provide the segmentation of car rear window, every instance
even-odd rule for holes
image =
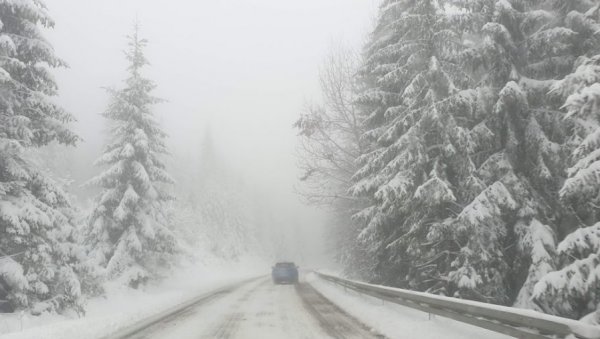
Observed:
[[[296,266],[292,263],[278,263],[277,262],[276,267],[293,267]]]

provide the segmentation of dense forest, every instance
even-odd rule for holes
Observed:
[[[320,69],[321,102],[307,105],[294,125],[299,141],[300,193],[306,202],[327,208],[327,242],[346,275],[364,281],[454,297],[525,308],[579,320],[600,310],[600,227],[600,2],[593,0],[381,0],[375,24],[361,52],[341,44],[333,48]],[[259,196],[219,157],[208,130],[200,147],[193,147],[190,158],[173,165],[165,131],[153,108],[164,100],[153,95],[157,85],[145,75],[147,41],[136,23],[125,47],[126,68],[121,86],[107,88],[108,104],[102,115],[106,123],[105,147],[95,163],[98,172],[84,186],[96,196],[87,207],[57,172],[70,164],[61,154],[64,147],[77,147],[82,140],[72,128],[74,116],[56,103],[59,87],[52,73],[67,66],[43,34],[55,24],[42,0],[0,0],[0,311],[26,310],[35,315],[73,310],[84,315],[86,298],[103,295],[107,281],[138,289],[166,277],[170,269],[183,261],[201,262],[207,253],[230,261],[253,254],[289,254],[288,243],[298,241],[296,233],[262,229],[267,225],[281,224],[270,201]]]
[[[350,276],[380,284],[504,305],[511,305],[578,319],[596,310],[600,302],[600,231],[599,215],[600,159],[600,3],[587,0],[382,0],[376,23],[361,53],[336,47],[321,69],[322,103],[308,106],[295,125],[302,143],[299,154],[304,184],[302,194],[310,202],[327,207],[331,214],[330,232],[338,260]]]

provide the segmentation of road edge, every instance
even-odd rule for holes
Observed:
[[[261,275],[233,283],[228,284],[224,286],[201,294],[189,300],[168,308],[153,315],[149,316],[137,321],[130,325],[127,325],[109,334],[101,336],[95,339],[124,339],[140,332],[167,318],[174,316],[190,308],[211,300],[217,297],[233,291],[247,284],[266,277]]]

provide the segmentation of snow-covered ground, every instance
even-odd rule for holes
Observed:
[[[409,338],[430,339],[436,339],[440,338],[449,339],[481,338],[492,339],[506,339],[511,337],[445,318],[437,316],[430,317],[427,313],[388,302],[366,295],[361,294],[350,289],[346,290],[339,286],[321,279],[310,273],[306,279],[312,286],[326,297],[345,311],[376,331],[392,339],[396,338],[401,339]]]
[[[265,279],[260,280],[246,285],[219,299],[191,310],[189,314],[173,322],[169,322],[150,329],[132,337],[132,339],[149,339],[172,338],[184,339],[211,338],[320,338],[327,337],[320,328],[318,322],[304,309],[300,298],[297,294],[293,285],[286,285],[276,286]]]
[[[82,318],[56,315],[44,315],[37,317],[26,315],[12,314],[0,315],[0,338],[5,339],[65,339],[96,338],[104,336],[128,325],[181,303],[194,297],[225,285],[268,273],[268,266],[259,259],[249,259],[244,262],[228,263],[214,259],[198,265],[189,264],[176,270],[170,277],[159,284],[150,286],[143,290],[134,290],[120,286],[112,285],[107,286],[106,296],[89,300],[86,309],[86,316]]]
[[[377,337],[378,333],[388,338],[453,339],[472,338],[505,339],[510,337],[490,331],[388,302],[341,287],[309,273],[298,286],[275,286],[266,277],[246,283],[190,308],[170,318],[154,322],[152,326],[133,335],[131,339],[178,338],[212,338],[216,337],[237,338],[326,338],[343,333],[345,338],[358,338]],[[182,267],[162,283],[139,291],[108,285],[106,297],[89,300],[87,317],[76,319],[70,319],[64,316],[50,315],[39,317],[0,316],[1,339],[57,339],[100,338],[200,295],[213,291],[230,284],[268,273],[268,267],[258,259],[244,263],[230,264],[216,261],[199,266]],[[321,297],[304,282],[307,282],[328,299]]]
[[[319,295],[308,285],[301,280],[298,285],[275,285],[267,276],[257,280],[253,280],[216,297],[186,309],[173,316],[158,320],[151,325],[126,338],[131,339],[155,339],[170,338],[185,339],[212,338],[271,339],[287,338],[294,339],[333,338],[362,339],[377,339],[376,334],[363,327],[354,319],[348,316]]]

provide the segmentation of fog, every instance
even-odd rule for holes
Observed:
[[[157,83],[154,94],[168,101],[155,107],[155,113],[169,136],[170,168],[184,163],[195,154],[207,132],[211,134],[217,153],[245,183],[270,205],[278,224],[264,225],[268,230],[282,229],[293,234],[290,246],[283,246],[290,252],[278,254],[310,264],[327,259],[323,233],[326,223],[317,207],[303,205],[295,191],[299,175],[294,154],[298,138],[292,126],[305,102],[319,100],[318,69],[332,44],[340,42],[359,49],[369,29],[376,6],[375,0],[307,0],[303,1],[259,0],[200,1],[182,0],[164,1],[124,0],[52,0],[47,4],[57,26],[46,34],[58,54],[70,67],[55,72],[60,92],[57,101],[78,119],[73,128],[83,140],[76,149],[70,150],[69,176],[74,179],[74,190],[81,195],[86,194],[80,185],[98,171],[92,164],[99,155],[106,140],[105,121],[100,115],[107,105],[108,96],[103,87],[119,87],[125,75],[126,62],[123,53],[135,19],[140,23],[141,35],[150,41],[146,53],[151,64],[144,73]]]
[[[133,338],[326,338],[330,337],[395,338],[411,331],[418,338],[496,338],[490,330],[502,336],[600,337],[600,117],[600,1],[507,1],[307,0],[0,0],[0,337],[27,339]],[[449,317],[432,323],[431,313]]]

